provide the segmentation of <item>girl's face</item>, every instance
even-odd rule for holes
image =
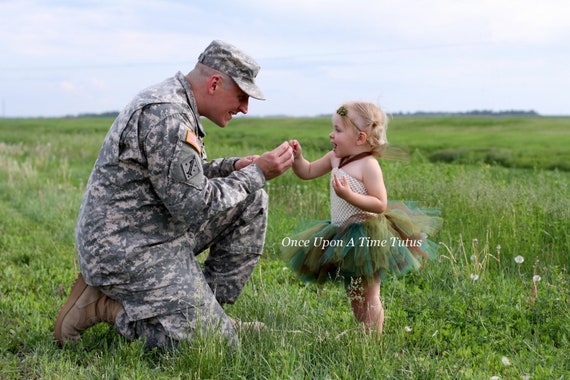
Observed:
[[[329,136],[330,140],[334,147],[333,151],[336,157],[340,158],[353,155],[357,147],[357,142],[358,134],[356,128],[350,126],[346,126],[342,123],[341,116],[337,114],[334,114],[332,119],[333,123],[333,129]]]

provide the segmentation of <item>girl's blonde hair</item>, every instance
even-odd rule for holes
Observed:
[[[336,112],[340,116],[345,127],[351,126],[362,132],[366,133],[368,137],[367,141],[372,148],[372,154],[377,157],[382,157],[388,145],[387,137],[388,117],[379,106],[373,103],[367,102],[352,101],[344,103]]]

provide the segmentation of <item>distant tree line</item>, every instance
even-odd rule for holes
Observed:
[[[459,112],[440,112],[426,111],[404,112],[399,112],[391,113],[392,116],[414,116],[418,117],[433,116],[510,116],[533,117],[540,116],[540,114],[533,110],[505,110],[501,111],[483,110],[471,110],[473,111]],[[66,116],[72,118],[76,117],[81,118],[115,118],[119,115],[119,111],[108,111],[110,112],[96,113],[82,113],[75,116]],[[330,117],[330,114],[324,114],[322,115],[318,115],[318,117]],[[286,115],[272,115],[272,117],[289,117]]]
[[[484,110],[471,110],[473,111],[459,112],[426,112],[422,111],[410,112],[400,112],[392,113],[392,115],[397,116],[419,116],[417,117],[426,116],[522,116],[526,117],[537,116],[541,116],[536,111],[532,110],[504,110],[500,111]]]
[[[81,118],[115,118],[119,115],[119,111],[108,111],[110,112],[94,113],[81,113],[75,116],[66,116],[69,118],[76,118],[74,117]]]

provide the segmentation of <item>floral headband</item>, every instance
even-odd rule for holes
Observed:
[[[345,106],[341,106],[337,109],[336,113],[341,116],[346,116],[348,115],[348,111],[346,107]],[[346,118],[350,121],[350,123],[358,130],[356,131],[362,132],[361,128],[357,126],[355,122],[349,117]]]
[[[348,113],[348,111],[345,106],[341,106],[337,109],[336,113],[340,115],[341,116],[346,116]]]

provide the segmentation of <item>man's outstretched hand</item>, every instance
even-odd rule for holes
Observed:
[[[265,152],[254,160],[254,163],[261,169],[267,181],[282,174],[292,166],[294,158],[292,148],[288,142],[284,142],[273,150],[269,152]]]

